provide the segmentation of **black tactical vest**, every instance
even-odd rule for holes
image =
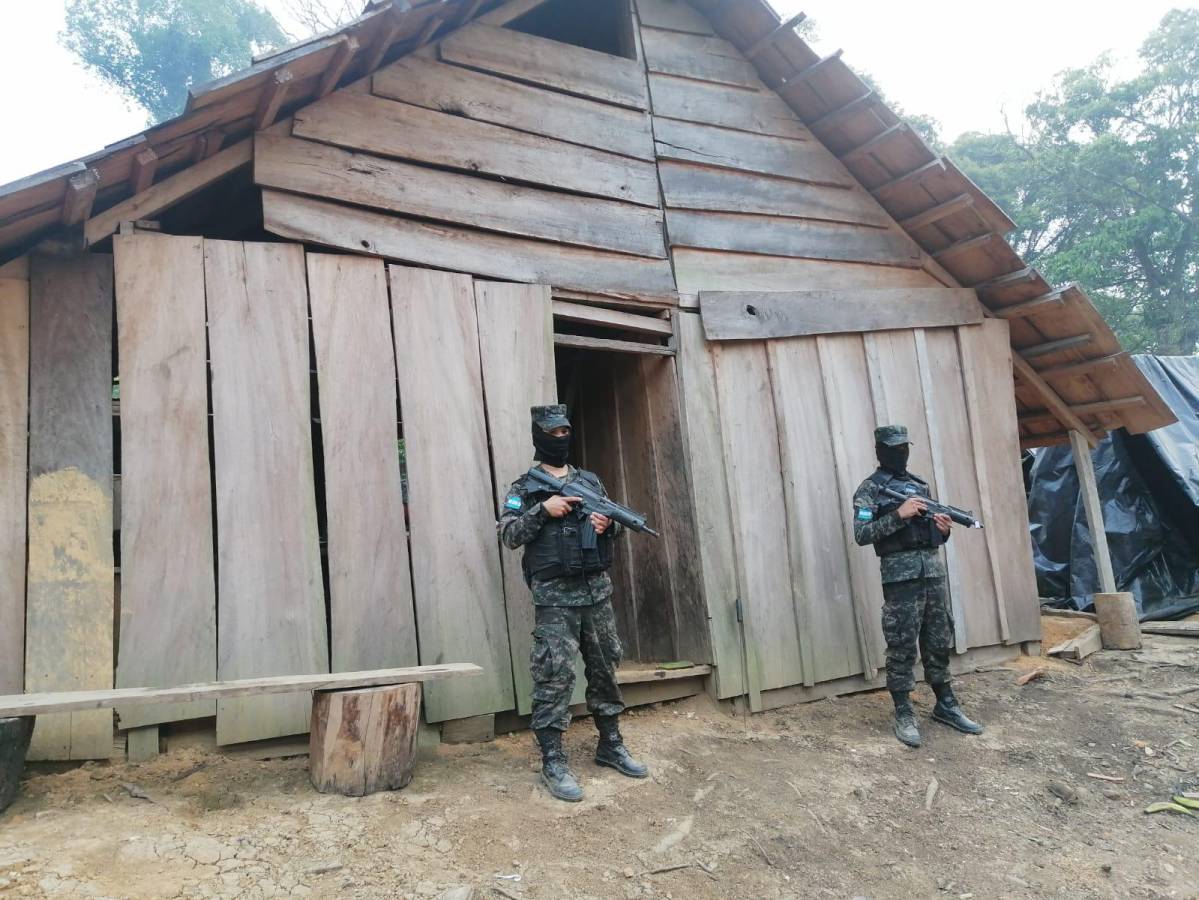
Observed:
[[[598,536],[595,549],[587,550],[583,549],[583,534],[588,525],[589,515],[582,512],[577,505],[571,512],[560,518],[547,518],[536,538],[526,545],[522,559],[522,569],[527,583],[561,577],[600,572],[608,569],[612,563],[613,541],[611,529]],[[530,491],[526,498],[530,504],[538,503],[554,495],[546,491],[534,489],[534,485],[526,481],[524,486]],[[584,481],[598,492],[601,488],[600,480],[594,474],[583,470],[576,470],[575,477]]]
[[[944,537],[934,523],[931,516],[918,516],[906,520],[904,527],[873,544],[876,554],[880,557],[911,550],[936,548],[944,544]],[[870,479],[881,488],[888,487],[902,493],[913,493],[929,497],[928,483],[910,473],[906,473],[906,477],[900,477],[883,469],[877,469]],[[878,517],[898,509],[902,502],[881,496],[878,506]]]

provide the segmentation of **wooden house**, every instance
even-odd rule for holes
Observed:
[[[383,0],[343,28],[257,60],[251,68],[193,92],[182,115],[95,154],[0,189],[0,689],[9,691],[143,685],[450,661],[481,663],[485,678],[428,687],[425,710],[432,723],[528,712],[531,605],[516,556],[500,549],[494,529],[497,500],[530,462],[527,407],[557,398],[573,405],[579,463],[598,471],[614,496],[649,514],[663,538],[623,537],[615,569],[618,618],[630,665],[621,675],[634,701],[708,691],[761,709],[881,684],[880,587],[873,553],[853,544],[847,512],[855,485],[874,468],[872,428],[902,422],[914,433],[914,465],[947,501],[979,511],[987,528],[959,535],[947,548],[960,665],[1010,656],[1040,636],[1019,449],[1076,438],[1083,445],[1116,426],[1140,433],[1173,420],[1080,288],[1053,289],[1004,242],[1011,220],[949,161],[936,155],[835,55],[821,59],[763,0]],[[213,716],[221,745],[307,731],[304,698],[269,697],[119,711],[122,730]],[[108,757],[113,723],[103,711],[39,718],[35,757]]]

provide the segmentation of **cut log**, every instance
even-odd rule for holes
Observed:
[[[1096,593],[1093,598],[1104,649],[1128,650],[1139,649],[1142,645],[1135,601],[1131,593],[1119,592],[1117,593]]]
[[[356,690],[317,692],[313,698],[310,744],[310,776],[313,786],[322,793],[338,793],[350,796],[362,796],[382,790],[399,790],[411,782],[420,715],[421,689],[418,683]]]

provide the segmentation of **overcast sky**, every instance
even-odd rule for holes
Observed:
[[[1024,105],[1062,69],[1084,65],[1103,52],[1112,51],[1131,68],[1140,42],[1170,8],[1193,4],[1152,0],[1118,6],[1078,0],[1010,0],[992,5],[955,0],[915,0],[911,3],[877,0],[774,0],[774,7],[785,16],[804,9],[818,26],[817,47],[823,54],[841,48],[850,67],[873,74],[889,97],[910,112],[929,114],[939,120],[947,140],[966,130],[1001,130],[1005,111],[1016,128]],[[63,23],[63,0],[0,0],[6,25],[0,32],[0,122],[4,122],[4,138],[0,142],[0,184],[78,157],[146,127],[146,116],[80,68],[56,40]],[[266,5],[280,15],[281,0],[269,0]]]

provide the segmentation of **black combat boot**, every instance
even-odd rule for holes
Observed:
[[[555,729],[539,729],[534,732],[542,753],[542,780],[553,797],[570,802],[577,802],[583,800],[583,792],[567,765],[567,757],[562,745],[562,732]]]
[[[895,708],[894,731],[897,738],[904,744],[910,747],[916,748],[921,746],[921,738],[918,728],[915,713],[910,701],[908,691],[891,691]]]
[[[981,734],[984,730],[983,726],[969,719],[962,710],[949,684],[932,685],[937,701],[932,713],[932,718],[961,732],[969,734]]]
[[[593,715],[600,737],[596,752],[595,760],[598,765],[610,767],[629,777],[636,778],[644,778],[648,776],[648,768],[634,759],[624,745],[619,729],[617,716],[609,716]]]

